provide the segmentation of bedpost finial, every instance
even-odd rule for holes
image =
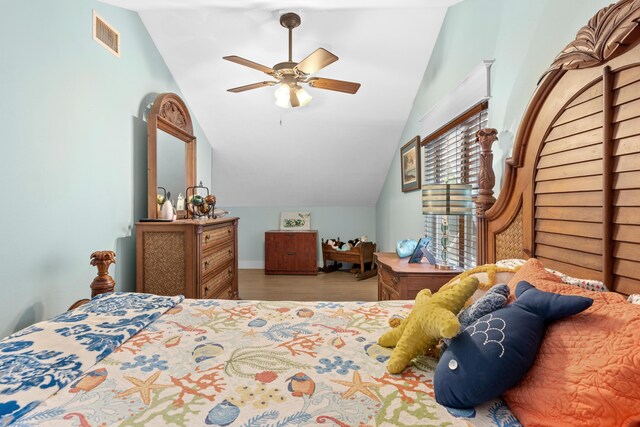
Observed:
[[[117,261],[115,261],[116,254],[112,251],[97,251],[92,253],[90,257],[91,259],[90,264],[97,267],[98,271],[98,275],[94,279],[91,284],[92,294],[92,298],[102,293],[113,292],[115,286],[115,282],[109,274],[109,266]]]
[[[488,150],[491,151],[491,145],[497,140],[498,140],[497,136],[498,132],[496,128],[484,128],[479,130],[476,134],[477,140],[481,146],[484,151]]]

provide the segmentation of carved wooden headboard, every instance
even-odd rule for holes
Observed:
[[[507,160],[500,198],[485,214],[481,232],[487,262],[493,262],[498,259],[536,257],[549,267],[577,277],[602,280],[611,289],[621,293],[640,293],[640,51],[638,22],[640,18],[640,0],[623,0],[598,12],[578,33],[576,39],[561,52],[542,78],[526,112],[516,137],[512,157]]]

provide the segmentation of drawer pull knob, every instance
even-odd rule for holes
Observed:
[[[232,255],[232,251],[230,248],[228,251],[229,255]]]
[[[206,235],[205,236],[205,242],[208,242],[210,240],[211,236],[208,234]]]
[[[209,267],[210,262],[208,260],[204,262],[204,265],[205,269]]]
[[[232,275],[232,271],[230,267],[228,270],[228,275],[231,276]]]
[[[207,286],[205,286],[205,294],[208,294],[209,290],[209,287]]]
[[[231,233],[231,229],[227,229],[228,234],[230,235]]]

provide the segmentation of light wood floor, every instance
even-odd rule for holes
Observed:
[[[239,274],[239,294],[241,299],[252,300],[266,300],[275,301],[282,300],[305,301],[377,301],[377,278],[373,277],[362,281],[357,281],[354,274],[344,271],[338,271],[330,273],[320,273],[316,276],[290,275],[265,275],[264,270],[252,269],[240,269]]]

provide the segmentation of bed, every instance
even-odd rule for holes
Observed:
[[[240,426],[330,425],[341,426],[389,425],[518,426],[520,422],[500,397],[465,412],[444,408],[435,402],[433,388],[434,359],[419,356],[400,376],[387,373],[384,365],[391,351],[375,343],[387,326],[389,318],[407,315],[414,301],[348,302],[285,302],[200,300],[142,294],[104,293],[75,309],[21,331],[0,342],[1,372],[0,423],[18,426],[199,425]],[[502,193],[493,207],[478,210],[479,263],[511,258],[537,258],[549,267],[579,278],[601,280],[612,290],[602,299],[611,301],[640,292],[640,136],[640,50],[637,23],[640,19],[640,2],[625,0],[598,12],[544,74],[526,112],[506,168]],[[484,166],[480,182],[484,201],[491,199],[490,142],[491,130],[482,132]],[[582,418],[575,413],[552,425],[607,425],[607,420]],[[630,342],[627,357],[636,368],[623,375],[640,381],[637,343]],[[602,349],[618,344],[604,338],[592,344]],[[640,413],[625,421],[624,425],[639,425]],[[604,362],[603,368],[616,375],[617,364]],[[545,379],[540,374],[523,382]],[[599,376],[595,367],[589,377]]]
[[[39,393],[50,396],[11,425],[61,426],[66,425],[236,425],[241,426],[328,425],[347,426],[370,425],[423,425],[426,418],[441,424],[467,426],[465,419],[456,417],[434,401],[431,380],[433,359],[425,358],[399,376],[387,374],[384,364],[391,351],[375,344],[380,331],[385,329],[389,315],[406,311],[408,302],[363,303],[226,301],[222,300],[184,300],[180,298],[115,293],[103,295],[78,309],[24,331],[0,351],[19,347],[36,335],[41,342],[60,342],[52,348],[65,353],[52,358],[68,375],[83,358],[88,360],[85,372],[55,394],[57,385],[42,389],[37,387],[54,381],[41,374],[42,380],[24,392],[29,394],[29,401],[39,401]],[[478,409],[473,419],[481,426],[512,425],[515,420],[501,400],[495,400]],[[109,354],[109,342],[115,344],[124,341]],[[105,358],[91,367],[98,354]],[[125,340],[120,335],[132,335]]]

